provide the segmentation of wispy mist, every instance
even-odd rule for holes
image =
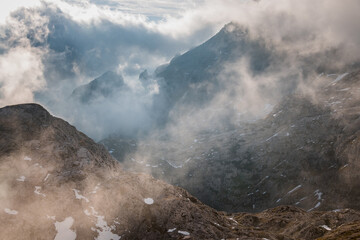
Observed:
[[[316,75],[322,72],[342,72],[355,66],[358,61],[360,37],[358,33],[359,4],[355,1],[304,1],[300,2],[276,0],[272,1],[209,1],[188,1],[176,6],[171,1],[167,4],[157,2],[136,11],[134,6],[128,2],[116,4],[111,1],[60,1],[33,3],[22,9],[7,8],[12,11],[1,27],[1,66],[1,105],[33,101],[40,102],[50,108],[56,115],[64,117],[95,138],[99,139],[119,129],[144,129],[153,127],[152,120],[154,113],[150,110],[155,94],[144,91],[134,91],[134,86],[139,89],[143,87],[138,81],[138,75],[147,68],[152,79],[161,85],[162,79],[156,79],[155,69],[162,64],[167,63],[177,53],[182,53],[204,41],[231,20],[245,30],[250,41],[260,41],[270,57],[266,60],[268,65],[259,72],[254,72],[254,64],[249,56],[240,56],[224,63],[213,74],[222,89],[211,97],[210,101],[200,109],[187,109],[188,105],[177,104],[170,114],[178,122],[179,117],[196,111],[196,115],[208,116],[215,109],[224,108],[233,110],[215,114],[229,117],[232,123],[238,121],[239,116],[260,117],[259,113],[267,112],[283,94],[288,94],[302,82],[312,81]],[[109,70],[121,73],[129,85],[133,86],[130,91],[110,100],[99,101],[91,106],[72,105],[74,111],[69,111],[67,99],[75,88],[92,80]],[[192,88],[217,88],[219,85],[211,85],[205,82],[201,86],[191,85]],[[76,112],[79,117],[71,116],[71,112]],[[93,114],[99,111],[103,114]]]

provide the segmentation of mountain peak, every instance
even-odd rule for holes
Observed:
[[[222,31],[226,33],[236,33],[234,32],[241,34],[239,33],[246,34],[247,34],[247,30],[244,28],[239,24],[234,22],[229,22],[231,23],[226,24],[222,29],[220,32]]]
[[[71,97],[76,99],[83,103],[89,103],[100,98],[111,96],[115,92],[119,91],[123,89],[126,89],[126,85],[122,76],[122,75],[116,73],[111,71],[108,71],[103,74],[97,78],[96,78],[87,84],[80,86],[73,91]]]

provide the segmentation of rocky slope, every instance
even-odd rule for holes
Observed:
[[[298,208],[283,206],[256,214],[227,214],[208,207],[182,189],[166,184],[147,175],[124,172],[116,161],[106,152],[102,146],[97,144],[63,120],[53,117],[41,106],[33,104],[27,104],[0,108],[0,176],[1,180],[0,197],[0,239],[110,239],[256,239],[314,239],[320,237],[325,240],[340,236],[359,237],[360,212],[347,209],[330,212],[306,212]]]
[[[266,118],[227,129],[210,129],[197,134],[187,142],[171,141],[164,136],[137,141],[122,141],[114,137],[106,139],[103,142],[115,157],[123,161],[128,170],[140,172],[147,172],[170,183],[183,187],[202,201],[217,209],[229,211],[258,211],[284,204],[296,205],[310,211],[317,209],[328,210],[348,207],[360,209],[359,162],[360,150],[360,105],[360,71],[355,71],[349,74],[322,75],[318,77],[318,85],[284,98]],[[124,149],[128,151],[128,155],[124,158]]]
[[[62,120],[53,117],[39,105],[30,104],[1,108],[0,113],[1,139],[1,211],[0,217],[1,227],[1,239],[73,239],[75,235],[79,239],[121,239],[157,239],[173,236],[177,237],[186,236],[189,232],[193,238],[222,238],[235,235],[218,229],[210,222],[232,223],[224,215],[202,204],[183,190],[169,185],[142,174],[132,174],[123,172],[116,161],[103,148]],[[178,229],[171,232],[166,231],[174,228]]]

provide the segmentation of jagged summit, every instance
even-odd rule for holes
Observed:
[[[81,86],[75,89],[74,90],[71,96],[72,98],[77,100],[83,103],[90,103],[98,99],[110,97],[115,93],[117,93],[122,90],[126,89],[126,85],[122,76],[116,73],[111,71],[107,71],[102,75],[89,83]]]
[[[166,122],[169,112],[176,104],[180,105],[182,104],[196,106],[201,106],[206,104],[214,98],[225,86],[224,80],[220,76],[227,65],[243,59],[247,59],[249,63],[249,68],[252,72],[257,73],[264,71],[269,66],[271,53],[261,40],[255,40],[250,38],[246,29],[235,23],[229,23],[222,28],[217,34],[202,44],[192,49],[181,55],[174,57],[168,65],[164,65],[158,68],[155,72],[155,77],[160,79],[160,94],[155,97],[154,104],[154,111],[160,122]]]
[[[0,109],[0,113],[3,117],[7,116],[12,117],[12,116],[16,117],[20,119],[24,119],[25,115],[30,116],[36,118],[37,122],[37,124],[40,124],[49,120],[50,119],[50,115],[48,111],[42,106],[38,104],[34,103],[30,103],[26,104],[22,104],[9,106],[6,106]],[[1,119],[4,120],[6,119]]]

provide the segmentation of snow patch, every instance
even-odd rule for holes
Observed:
[[[25,180],[25,176],[21,176],[15,180],[18,180],[16,181],[24,182]]]
[[[25,156],[23,160],[27,161],[31,161],[33,159],[27,156]]]
[[[118,235],[111,232],[112,229],[113,228],[108,226],[106,221],[104,220],[104,216],[96,216],[97,218],[97,220],[96,227],[100,228],[98,230],[97,228],[98,236],[95,240],[117,240],[121,239],[121,236]]]
[[[186,231],[183,231],[179,230],[178,233],[183,235],[188,236],[190,235],[190,233]]]
[[[89,200],[84,196],[80,194],[79,195],[79,190],[75,189],[71,189],[73,190],[75,194],[75,198],[81,200],[82,199],[86,201],[87,202],[89,202]]]
[[[351,89],[352,88],[346,88],[342,89],[337,91],[347,91]]]
[[[232,217],[231,217],[228,219],[236,223],[236,224],[240,224]]]
[[[320,207],[321,203],[322,202],[318,202],[314,207],[308,210],[308,212],[309,212],[319,207]]]
[[[5,207],[4,212],[11,215],[17,215],[18,213],[18,211],[9,209],[10,208],[6,208]]]
[[[332,229],[326,225],[322,225],[321,227],[328,231],[331,231]]]
[[[219,224],[215,222],[213,222],[216,226],[221,227],[220,224]]]
[[[333,84],[337,83],[337,82],[342,80],[343,78],[349,74],[350,73],[343,73],[345,74],[338,75],[338,77],[331,83]]]
[[[299,185],[297,186],[288,192],[287,194],[290,194],[294,192],[303,186],[301,185]]]
[[[103,219],[106,217],[102,216],[98,215],[98,214],[93,207],[90,207],[92,211],[92,215],[97,218],[97,221],[95,225],[97,228],[98,229],[92,228],[90,228],[94,231],[96,231],[98,232],[98,236],[94,239],[97,240],[117,240],[121,239],[121,236],[118,235],[111,232],[111,230],[115,229],[117,228],[113,225],[114,226],[108,226],[107,222]],[[84,211],[86,215],[90,215],[90,211],[86,210]]]
[[[48,177],[49,179],[50,174],[47,174],[43,181],[45,181],[43,182],[47,181]]]
[[[71,217],[67,217],[64,221],[60,222],[56,222],[54,223],[57,233],[54,239],[55,240],[75,240],[76,238],[76,233],[70,229],[74,222],[74,219]]]
[[[40,195],[44,197],[46,197],[46,195],[40,192],[41,188],[41,186],[35,186],[35,188],[34,193],[38,195]]]
[[[98,183],[95,187],[93,191],[89,193],[93,194],[97,193],[98,188],[99,190],[100,183]]]
[[[171,166],[173,166],[171,167],[178,169],[176,168],[181,168],[184,166],[182,165],[177,165],[168,161],[165,161]]]
[[[273,117],[275,117],[281,113],[282,111],[281,109],[280,111],[274,114],[273,113]]]
[[[339,169],[340,170],[341,170],[347,167],[348,167],[349,164],[346,164]]]
[[[317,189],[314,193],[314,196],[317,196],[317,198],[319,201],[323,199],[322,198],[323,193],[319,191],[321,190]]]
[[[145,198],[144,201],[147,205],[152,205],[154,202],[155,201],[151,198]]]
[[[272,136],[265,140],[266,141],[268,141],[277,136],[278,136],[279,133],[280,132],[276,133]]]
[[[171,229],[168,229],[167,233],[168,231],[170,233],[175,231],[177,229],[175,228]]]

